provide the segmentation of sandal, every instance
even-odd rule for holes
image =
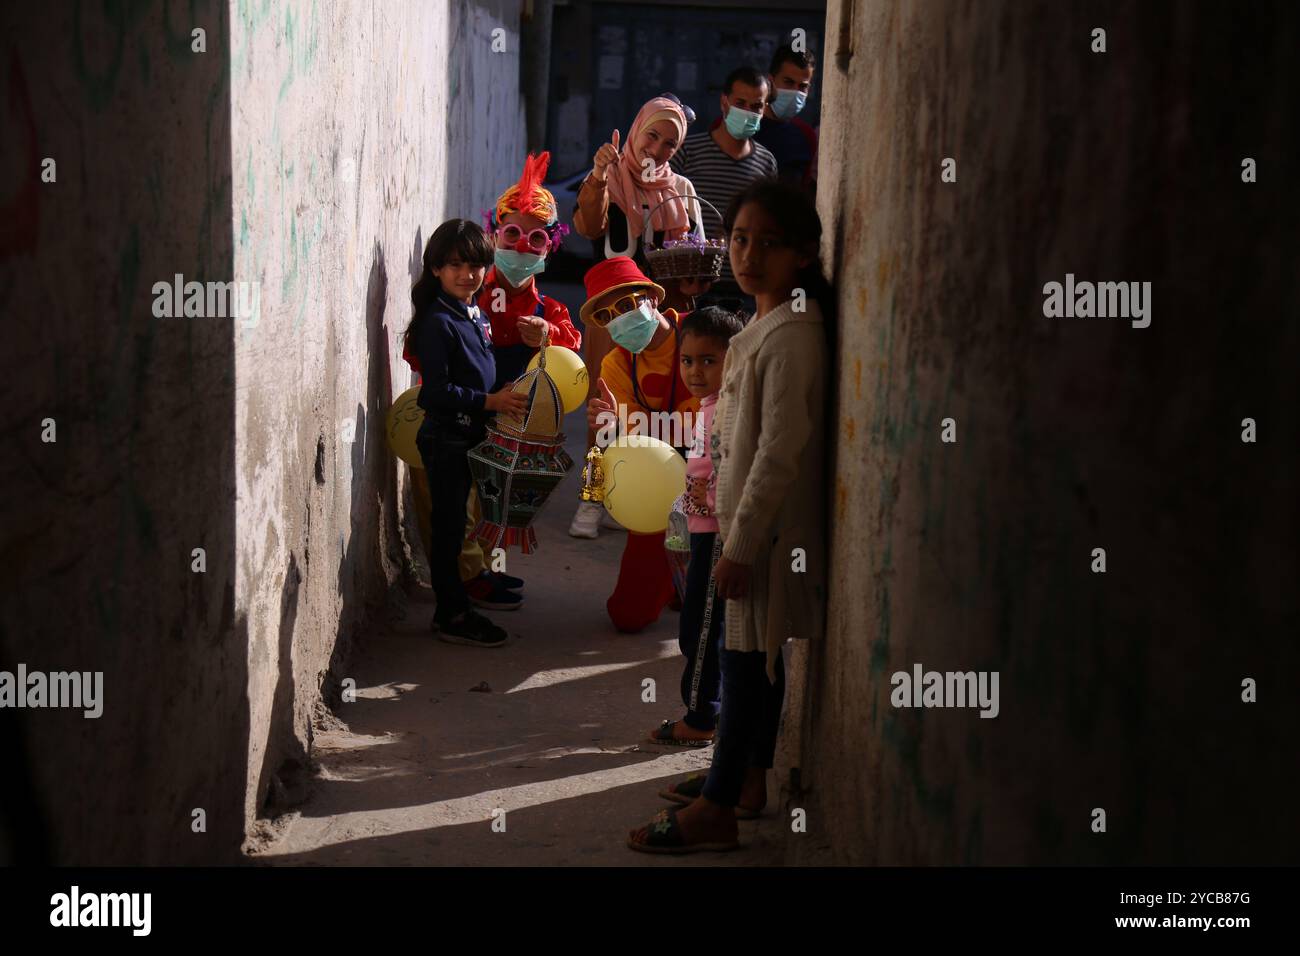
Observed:
[[[702,794],[707,777],[707,773],[694,773],[666,789],[658,791],[658,795],[662,798],[681,805],[688,805]],[[734,809],[737,820],[753,820],[761,817],[763,811],[744,807],[737,805]]]
[[[627,842],[628,848],[642,852],[661,854],[682,855],[699,852],[719,852],[740,849],[739,841],[717,842],[685,843],[676,819],[676,811],[665,808],[659,811],[648,825],[648,839],[644,842],[635,842],[630,833]]]
[[[677,721],[670,718],[663,721],[659,727],[647,738],[650,742],[661,745],[697,748],[708,746],[713,743],[713,737],[701,739],[678,738],[673,733],[673,729]]]

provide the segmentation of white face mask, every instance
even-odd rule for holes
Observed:
[[[783,120],[788,119],[799,113],[804,108],[807,98],[807,93],[791,89],[782,89],[777,91],[771,106],[774,115]]]
[[[609,322],[606,328],[611,338],[615,344],[634,354],[639,353],[647,347],[660,325],[660,319],[651,302],[641,302],[636,309],[622,314]]]
[[[725,124],[728,131],[734,138],[741,140],[749,139],[758,132],[762,119],[761,114],[743,110],[731,105],[725,117]]]

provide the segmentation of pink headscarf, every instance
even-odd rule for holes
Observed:
[[[654,229],[664,231],[668,237],[677,238],[690,227],[685,203],[680,199],[672,199],[672,195],[683,196],[687,194],[684,178],[673,172],[667,163],[655,167],[651,181],[643,181],[641,161],[633,156],[633,145],[644,128],[662,120],[668,120],[676,126],[679,147],[686,134],[687,121],[679,104],[665,97],[656,97],[645,103],[638,113],[629,131],[617,165],[609,177],[608,188],[611,197],[627,216],[633,235],[640,235],[643,229],[642,204],[652,209],[651,220]],[[656,210],[657,204],[670,200]]]

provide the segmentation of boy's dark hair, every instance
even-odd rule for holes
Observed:
[[[724,80],[723,89],[724,95],[730,96],[736,82],[740,82],[761,89],[770,88],[771,83],[767,76],[760,73],[751,66],[741,66],[731,71]]]
[[[797,278],[807,297],[816,301],[820,309],[828,342],[833,346],[835,342],[836,301],[833,287],[827,279],[820,258],[822,226],[813,197],[801,187],[774,179],[768,178],[754,181],[733,198],[723,217],[725,233],[729,237],[740,212],[746,205],[755,204],[764,209],[772,221],[781,229],[785,244],[813,258],[801,271]]]
[[[410,290],[414,316],[404,335],[404,340],[409,338],[411,331],[441,290],[440,282],[432,271],[443,268],[454,256],[471,265],[491,266],[494,256],[494,250],[481,226],[467,219],[451,219],[439,226],[428,239],[422,258],[422,271]]]
[[[802,70],[816,68],[816,57],[813,53],[796,51],[788,44],[777,49],[773,55],[768,71],[771,76],[775,76],[779,71],[782,65],[787,62],[792,63]]]
[[[708,306],[694,310],[681,320],[680,328],[683,335],[687,334],[718,339],[725,344],[744,328],[744,320],[740,315],[717,306]]]

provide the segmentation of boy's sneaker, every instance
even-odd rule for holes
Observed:
[[[622,531],[627,530],[608,511],[601,505],[601,527],[611,530]]]
[[[495,580],[504,588],[514,591],[522,590],[525,582],[521,579],[501,572],[491,571],[483,572]]]
[[[600,502],[584,501],[579,504],[569,529],[569,535],[574,537],[594,539],[598,537],[601,517],[606,511]]]
[[[459,616],[446,623],[441,623],[434,619],[433,628],[443,642],[470,646],[491,647],[500,647],[507,643],[508,637],[506,631],[472,609],[468,609]]]
[[[485,570],[477,577],[464,583],[464,589],[471,603],[479,607],[496,610],[515,610],[522,604],[522,596],[506,588],[504,584]]]

